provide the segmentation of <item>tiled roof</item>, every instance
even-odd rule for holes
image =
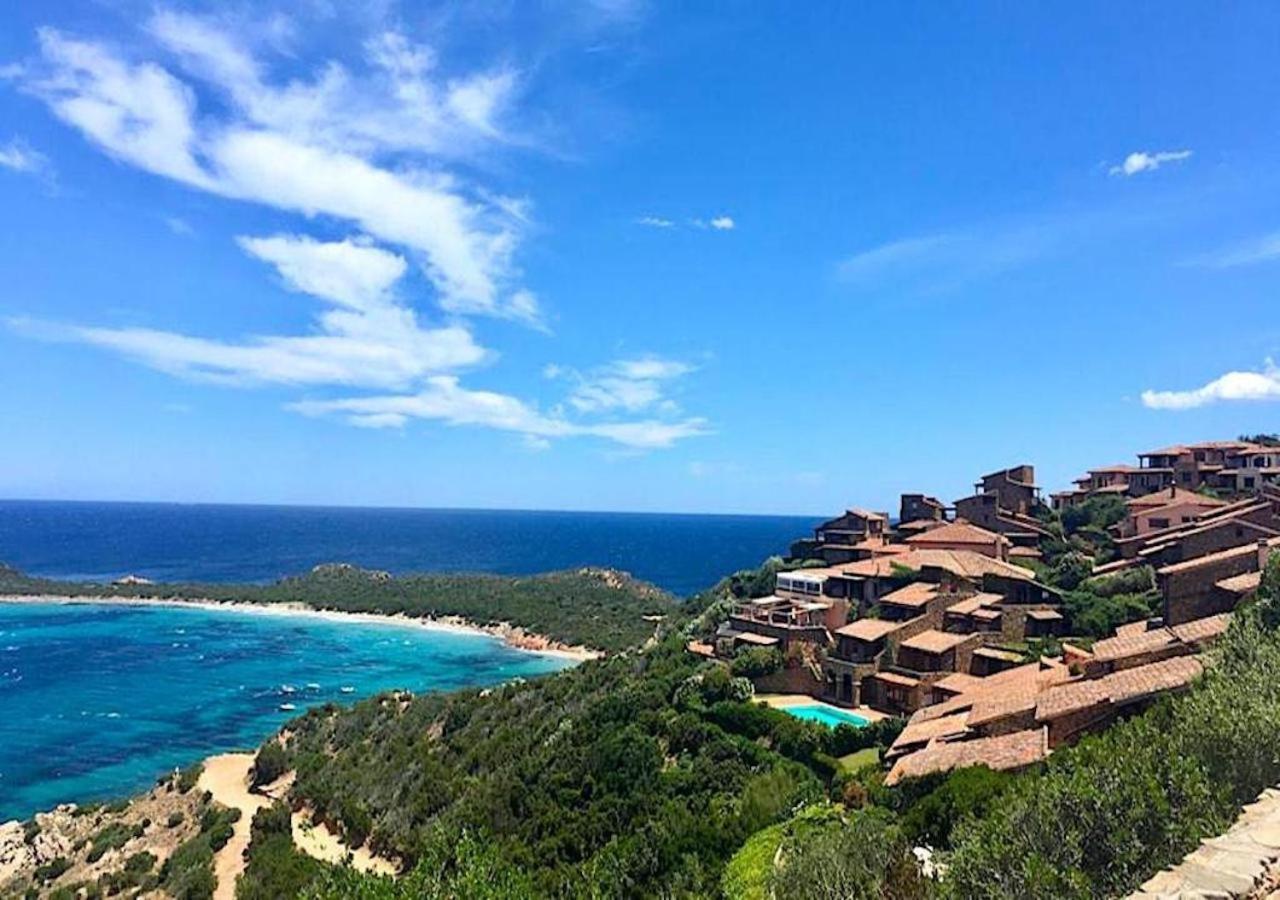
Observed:
[[[1064,619],[1062,614],[1055,610],[1029,610],[1026,614],[1027,617],[1040,621],[1056,621]]]
[[[915,687],[921,683],[918,679],[892,672],[884,671],[874,672],[872,677],[887,683],[899,686],[908,687]]]
[[[1176,486],[1128,500],[1126,505],[1132,510],[1146,510],[1186,502],[1192,502],[1205,507],[1219,507],[1227,505],[1226,501]]]
[[[1098,641],[1092,647],[1095,658],[1100,661],[1112,661],[1146,653],[1154,652],[1177,645],[1178,641],[1168,629],[1162,627],[1154,630],[1121,634]]]
[[[857,507],[851,507],[846,510],[846,514],[852,514],[866,519],[887,520],[887,516],[883,513],[872,511]]]
[[[913,582],[901,588],[881,596],[879,602],[911,607],[920,607],[924,606],[938,595],[939,586],[928,582]]]
[[[976,594],[959,601],[947,607],[946,612],[961,615],[968,615],[982,608],[992,601],[989,598],[993,596],[988,594]],[[998,594],[995,599],[999,599]]]
[[[935,630],[926,630],[900,643],[899,647],[932,654],[938,654],[946,652],[954,648],[968,639],[969,635],[956,634]]]
[[[944,521],[936,519],[916,519],[904,523],[900,523],[896,526],[898,530],[924,530],[937,528],[946,524]]]
[[[1243,546],[1232,548],[1163,567],[1157,571],[1159,575],[1177,574],[1239,557],[1243,557],[1259,552],[1256,543],[1252,543]],[[1268,541],[1268,546],[1273,547],[1280,546],[1280,538],[1273,538]]]
[[[956,692],[963,692],[977,688],[984,679],[980,677],[961,672],[954,672],[933,683],[932,689]]]
[[[1189,452],[1191,448],[1185,445],[1173,445],[1171,446],[1137,454],[1140,458],[1144,457],[1163,456],[1179,456]],[[1206,445],[1198,445],[1203,447]]]
[[[885,780],[885,784],[891,786],[902,780],[979,764],[1001,771],[1021,769],[1043,760],[1048,754],[1047,729],[1040,728],[989,738],[955,742],[934,742],[917,752],[901,758],[892,768]]]
[[[1023,567],[968,550],[950,550],[921,548],[895,559],[900,565],[908,565],[914,568],[936,567],[960,576],[977,580],[988,574],[1030,581],[1035,581],[1034,573]]]
[[[1216,587],[1234,594],[1241,595],[1251,593],[1257,590],[1261,583],[1262,571],[1256,571],[1230,577],[1216,582]]]
[[[778,638],[745,631],[735,636],[735,639],[762,646],[769,646],[779,643]]]
[[[978,544],[982,545],[1009,544],[1008,539],[999,534],[974,525],[964,520],[958,520],[905,539],[912,546],[935,543]]]
[[[878,640],[899,629],[904,623],[872,618],[861,618],[836,630],[835,635],[866,641],[873,641]]]
[[[989,659],[1010,662],[1020,662],[1024,658],[1018,653],[993,647],[984,646],[975,649],[973,655]]]
[[[1110,695],[1102,679],[1093,679],[1065,683],[1052,688],[1040,695],[1036,703],[1036,721],[1043,722],[1098,705],[1110,703]]]
[[[1223,613],[1190,621],[1178,625],[1170,626],[1169,630],[1180,640],[1189,644],[1199,644],[1221,636],[1228,628],[1232,617],[1230,613]],[[1250,573],[1259,578],[1261,573]]]
[[[960,735],[967,731],[966,721],[967,713],[961,713],[954,715],[941,717],[934,719],[909,722],[889,749],[893,752],[900,752],[903,748],[926,743],[936,738]]]
[[[1113,673],[1101,679],[1113,703],[1119,704],[1147,698],[1161,692],[1185,686],[1202,673],[1203,667],[1199,660],[1191,655],[1170,659]]]

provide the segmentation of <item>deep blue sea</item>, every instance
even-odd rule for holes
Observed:
[[[616,567],[683,597],[714,584],[721,576],[786,550],[791,540],[808,534],[818,519],[806,517],[205,505],[0,501],[0,560],[31,574],[80,580],[107,580],[131,573],[159,581],[264,582],[305,572],[320,562],[346,562],[393,572],[436,571],[527,574],[588,565]]]
[[[123,797],[147,788],[158,775],[221,751],[256,746],[289,718],[326,701],[347,703],[394,686],[421,691],[494,683],[563,669],[565,660],[515,650],[488,636],[435,631],[409,625],[335,621],[304,614],[96,605],[0,604],[0,822],[60,804]],[[297,711],[281,711],[281,704],[293,704]]]
[[[493,683],[555,671],[564,661],[513,650],[493,639],[410,627],[245,611],[43,604],[0,606],[0,822],[62,803],[124,797],[148,787],[159,774],[217,752],[255,746],[304,708],[328,701],[347,702],[386,689],[431,690]],[[686,596],[784,549],[815,523],[808,518],[774,517],[1,501],[0,560],[32,574],[83,580],[107,580],[131,573],[161,581],[266,581],[306,571],[318,563],[340,561],[393,571],[472,571],[523,574],[588,565],[612,566]]]

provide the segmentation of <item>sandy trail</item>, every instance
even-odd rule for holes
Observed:
[[[251,822],[255,813],[272,802],[270,798],[252,793],[249,787],[254,755],[250,753],[230,753],[213,756],[207,759],[197,785],[199,789],[208,791],[216,802],[241,810],[241,818],[233,825],[233,834],[228,842],[215,856],[214,865],[217,882],[213,900],[234,900],[236,881],[246,868],[245,853],[249,845]]]
[[[241,818],[234,824],[232,839],[215,855],[214,865],[218,883],[213,900],[234,900],[236,883],[246,866],[245,853],[249,845],[251,824],[254,814],[288,792],[294,773],[290,772],[273,784],[264,786],[261,793],[250,791],[250,785],[254,753],[228,753],[208,758],[198,782],[198,789],[209,791],[215,802],[241,810]],[[350,866],[362,872],[393,875],[399,870],[391,860],[373,855],[365,846],[352,851],[322,823],[313,823],[307,812],[294,812],[291,823],[293,841],[300,851],[325,862],[340,864],[350,856]]]
[[[373,854],[364,846],[351,851],[323,822],[312,822],[308,814],[295,812],[292,819],[292,837],[299,850],[317,859],[339,865],[350,856],[350,866],[359,871],[384,875],[395,875],[399,869],[391,861]]]

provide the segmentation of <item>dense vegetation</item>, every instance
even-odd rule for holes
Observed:
[[[286,578],[269,585],[235,584],[96,584],[33,578],[0,564],[0,594],[96,597],[203,599],[222,602],[297,603],[317,609],[403,615],[415,617],[458,617],[480,625],[510,624],[562,643],[615,651],[641,643],[654,632],[653,618],[668,614],[676,607],[672,598],[657,588],[611,571],[587,569],[520,578],[485,575],[420,574],[397,577],[344,565],[324,565],[303,576]]]
[[[1122,498],[1108,495],[1092,497],[1085,502],[1058,512],[1042,510],[1040,516],[1052,535],[1041,541],[1042,561],[1029,564],[1044,583],[1061,591],[1070,635],[1092,639],[1112,635],[1117,626],[1160,614],[1160,597],[1151,568],[1146,565],[1107,576],[1092,577],[1094,566],[1113,560],[1117,555],[1111,529],[1126,517],[1126,505]]]
[[[797,898],[842,897],[1094,897],[1121,894],[1228,824],[1240,805],[1280,778],[1280,574],[1279,561],[1266,576],[1260,600],[1232,629],[1213,656],[1208,675],[1188,693],[1054,755],[1036,770],[1015,776],[974,768],[885,788],[879,765],[848,766],[854,750],[891,743],[900,721],[869,729],[826,729],[750,702],[730,668],[685,654],[682,641],[708,624],[693,617],[700,611],[714,619],[726,593],[751,582],[741,578],[670,618],[658,643],[531,683],[417,698],[386,694],[348,710],[320,709],[294,722],[284,755],[298,773],[293,800],[308,803],[349,841],[403,859],[407,873],[395,881],[314,864],[293,851],[281,819],[274,830],[257,821],[245,897],[264,897],[286,888],[313,899],[524,896]],[[946,874],[923,872],[910,848],[932,846]],[[1140,592],[1139,575],[1132,582],[1089,586],[1098,596]],[[766,662],[753,654],[747,669]]]

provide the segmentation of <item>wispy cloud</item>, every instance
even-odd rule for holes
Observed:
[[[553,365],[544,369],[544,376],[553,379],[568,379],[573,385],[566,401],[579,412],[588,413],[621,410],[633,413],[653,409],[668,413],[675,412],[679,405],[666,394],[666,385],[693,372],[695,367],[685,362],[653,356],[617,360],[586,373],[570,368]]]
[[[423,389],[415,394],[298,402],[290,405],[295,411],[312,416],[338,415],[355,425],[374,428],[399,427],[414,419],[438,421],[457,426],[480,426],[519,434],[535,448],[543,448],[550,440],[582,436],[602,438],[631,449],[643,450],[668,448],[681,440],[711,433],[708,423],[702,418],[688,418],[676,421],[649,419],[638,421],[586,423],[571,421],[559,414],[543,412],[511,396],[487,391],[465,389],[453,376],[435,376],[428,379]]]
[[[39,174],[49,170],[49,163],[47,157],[34,149],[23,138],[15,137],[0,146],[0,166],[11,171],[26,174]]]
[[[305,334],[260,334],[214,339],[171,328],[119,327],[13,318],[7,324],[32,338],[92,344],[180,378],[234,386],[287,385],[318,394],[286,404],[291,411],[372,428],[401,427],[416,419],[518,433],[528,447],[545,447],[560,438],[596,438],[633,450],[663,448],[710,431],[704,418],[680,416],[665,389],[692,367],[652,356],[623,360],[577,375],[566,402],[546,411],[518,397],[463,385],[461,374],[497,357],[474,337],[470,316],[503,317],[546,330],[540,299],[523,281],[515,256],[530,223],[530,203],[475,180],[487,168],[468,164],[486,150],[523,145],[508,116],[523,90],[523,73],[509,66],[447,72],[432,48],[394,31],[380,31],[364,42],[360,67],[322,60],[308,75],[280,79],[268,54],[293,35],[295,23],[279,21],[230,30],[214,19],[160,10],[145,24],[146,41],[123,53],[116,45],[41,28],[38,57],[7,72],[7,78],[47,104],[52,113],[116,161],[222,198],[269,207],[308,223],[319,217],[346,230],[348,238],[323,240],[303,232],[241,236],[235,240],[244,252],[271,267],[284,289],[315,301],[313,325]],[[423,315],[410,301],[409,271],[416,265],[431,288],[441,316]],[[172,216],[165,221],[178,234],[190,227]]]
[[[730,231],[736,229],[736,222],[734,218],[728,215],[719,215],[711,218],[694,217],[687,220],[687,225],[692,228],[703,230]],[[675,220],[664,216],[652,215],[645,215],[634,220],[636,224],[648,227],[662,229],[672,229],[679,228],[680,224]]]
[[[1231,268],[1268,262],[1280,258],[1280,233],[1273,233],[1255,239],[1194,257],[1187,261],[1187,265],[1215,268]]]
[[[863,250],[837,263],[836,270],[837,278],[847,284],[860,288],[891,287],[896,290],[920,293],[934,293],[953,289],[979,278],[998,274],[1029,262],[1045,254],[1064,238],[1061,227],[1033,225],[969,232],[943,233],[898,239]]]
[[[353,239],[323,243],[304,236],[279,235],[270,237],[241,237],[238,242],[247,253],[274,266],[287,288],[312,297],[325,304],[317,316],[318,333],[304,336],[251,336],[239,341],[212,340],[159,329],[54,325],[17,320],[17,328],[30,336],[83,342],[116,351],[147,366],[184,378],[233,385],[338,385],[382,389],[410,387],[428,375],[477,365],[488,356],[465,326],[422,327],[415,313],[399,300],[392,289],[408,268],[403,257]]]
[[[1112,166],[1108,172],[1113,176],[1129,177],[1145,172],[1155,171],[1165,164],[1182,162],[1190,158],[1194,152],[1190,150],[1178,150],[1176,151],[1138,151],[1131,153],[1119,164]]]
[[[450,312],[537,320],[537,309],[510,300],[519,290],[512,258],[524,228],[512,202],[442,173],[437,163],[482,144],[503,141],[499,116],[514,89],[514,73],[479,72],[446,78],[432,71],[432,52],[393,32],[380,35],[366,44],[367,71],[357,76],[335,62],[324,63],[313,81],[293,80],[280,87],[269,82],[264,65],[233,37],[210,21],[185,14],[159,12],[149,23],[150,33],[190,76],[227,96],[226,114],[199,108],[191,86],[154,61],[131,62],[103,43],[73,38],[49,28],[39,30],[41,57],[22,71],[21,84],[94,144],[120,161],[214,194],[309,215],[326,214],[416,255],[438,292],[440,305]],[[394,169],[378,164],[377,156],[399,153],[404,161]]]
[[[183,218],[176,216],[166,216],[163,220],[165,224],[173,234],[183,237],[193,237],[195,234],[195,229]]]
[[[1151,409],[1183,410],[1201,407],[1221,402],[1260,401],[1280,401],[1280,370],[1271,359],[1267,359],[1261,371],[1231,371],[1198,388],[1179,391],[1144,391],[1141,396],[1143,404]]]

